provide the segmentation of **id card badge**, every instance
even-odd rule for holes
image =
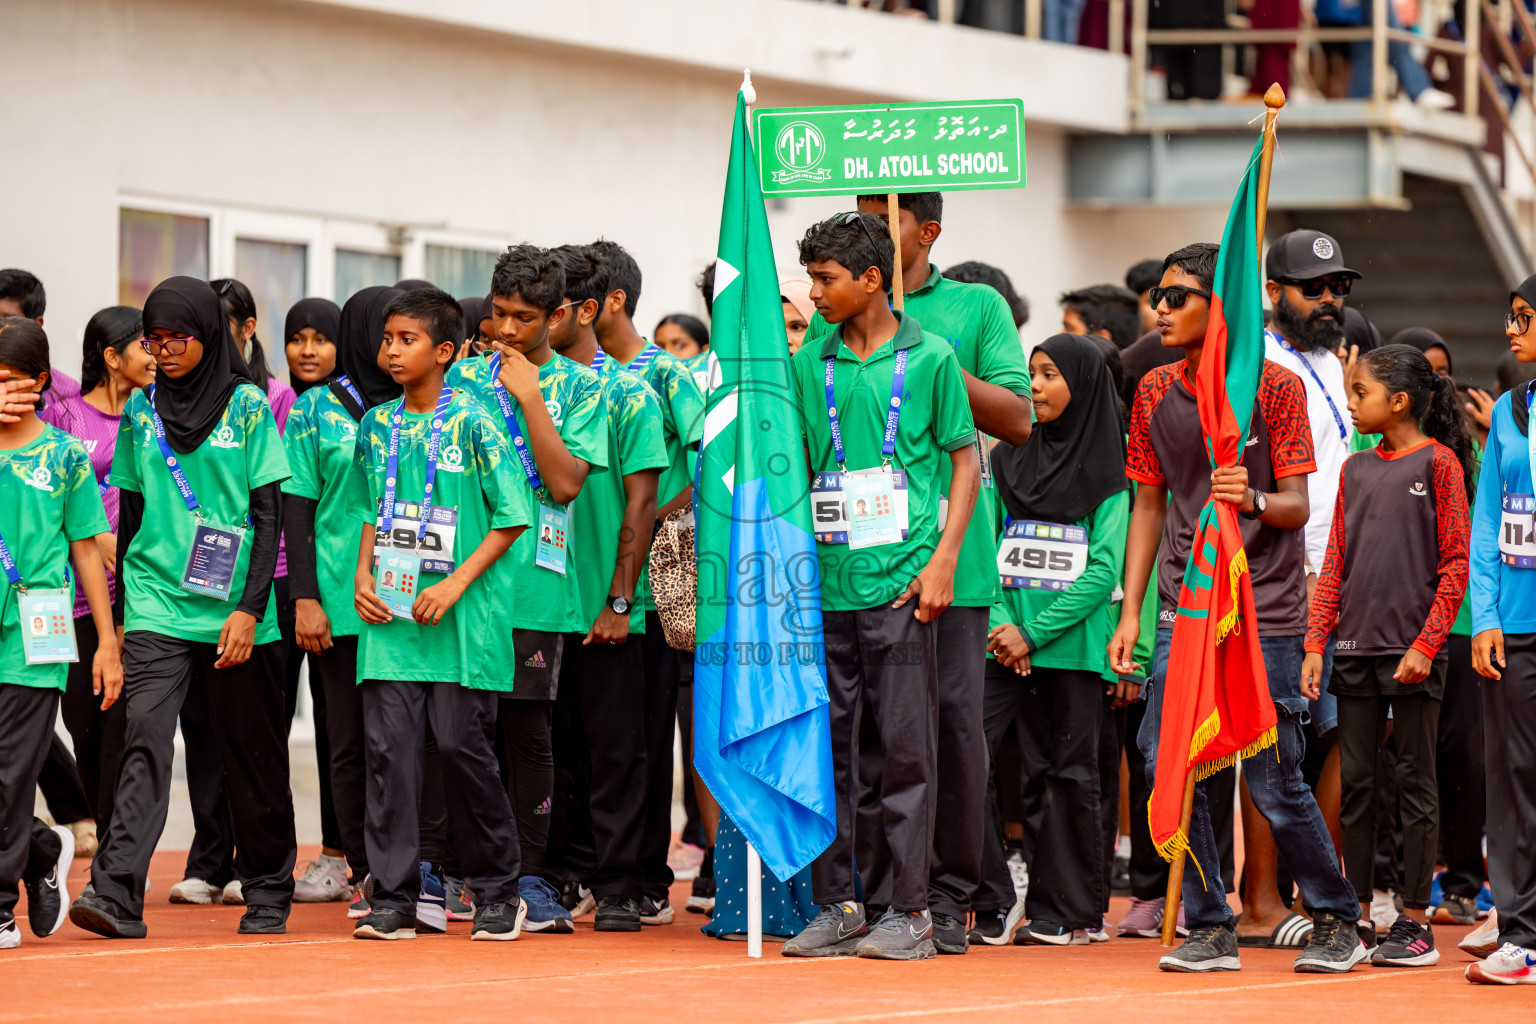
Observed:
[[[411,552],[395,551],[380,554],[376,571],[376,593],[395,617],[410,619],[412,615],[412,607],[418,592],[423,559]]]
[[[898,485],[905,499],[906,485],[904,475],[883,467],[874,469],[845,472],[843,489],[849,549],[857,549],[900,542],[905,537],[907,529],[907,510],[905,500],[897,502]]]
[[[1014,589],[1029,589],[1058,592],[1067,590],[1086,568],[1089,540],[1087,532],[1083,527],[1032,521],[1016,521],[1009,524],[998,548],[997,565],[1002,586]]]
[[[1498,545],[1502,560],[1510,567],[1527,569],[1536,568],[1536,522],[1532,519],[1536,511],[1536,496],[1521,494],[1507,494],[1502,497],[1499,541]]]
[[[78,661],[78,650],[73,619],[74,592],[72,588],[61,589],[31,590],[19,592],[17,596],[21,620],[25,662],[31,664],[74,663]]]
[[[536,540],[535,565],[564,576],[566,571],[569,514],[566,508],[552,507],[539,502],[538,534]]]
[[[858,512],[857,501],[846,492],[846,479],[857,474],[830,471],[816,474],[812,486],[811,497],[814,533],[818,542],[826,544],[848,544],[852,547],[867,546],[854,544],[851,539],[850,515]],[[906,539],[908,519],[908,496],[905,473],[898,470],[889,473],[894,489],[894,504],[896,517],[900,525],[898,540]],[[863,472],[887,475],[883,468]],[[865,502],[866,521],[868,510],[872,507],[866,495]]]
[[[207,520],[197,519],[193,540],[180,586],[188,591],[226,601],[229,599],[238,559],[245,537],[245,528],[223,526]]]

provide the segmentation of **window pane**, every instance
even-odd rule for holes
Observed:
[[[488,293],[492,274],[499,252],[426,244],[424,256],[424,277],[456,297],[482,296]]]
[[[390,286],[400,279],[400,257],[396,255],[372,253],[338,248],[335,252],[335,302],[341,304],[362,288],[381,285]]]
[[[209,227],[207,218],[125,209],[120,210],[119,283],[119,303],[140,307],[156,284],[169,277],[184,275],[206,280],[208,276],[209,246]]]
[[[284,349],[283,328],[288,309],[305,295],[307,252],[306,245],[242,238],[237,238],[235,244],[235,277],[250,288],[257,304],[258,337],[262,338],[270,371],[281,379],[288,378]]]

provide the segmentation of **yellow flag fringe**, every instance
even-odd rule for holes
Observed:
[[[1248,562],[1245,549],[1240,548],[1229,567],[1229,578],[1231,591],[1232,609],[1218,621],[1216,631],[1216,643],[1219,644],[1239,628],[1240,607],[1238,596],[1240,579],[1248,570]]]

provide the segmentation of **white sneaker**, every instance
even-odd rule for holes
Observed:
[[[1428,110],[1448,110],[1455,106],[1456,100],[1453,96],[1443,91],[1433,88],[1429,88],[1422,92],[1414,101],[1415,105]]]
[[[1016,849],[1010,851],[1007,862],[1013,886],[1019,901],[1026,900],[1029,883],[1029,872],[1021,851]]]
[[[347,867],[344,858],[336,857],[322,854],[319,858],[309,862],[304,874],[296,880],[293,897],[294,902],[334,902],[347,900],[350,896],[347,875]]]
[[[1497,913],[1496,909],[1490,911],[1486,919],[1476,928],[1467,934],[1458,944],[1460,949],[1478,958],[1485,958],[1497,951],[1500,946],[1498,935]]]
[[[208,905],[218,901],[222,895],[221,889],[201,879],[189,877],[173,885],[169,894],[170,903]]]
[[[1527,948],[1506,942],[1497,950],[1484,959],[1468,966],[1464,976],[1473,983],[1512,985],[1519,984],[1536,984],[1536,954]]]
[[[1400,914],[1393,893],[1380,889],[1374,889],[1370,912],[1370,918],[1378,935],[1384,935],[1388,933]]]
[[[597,903],[596,899],[587,887],[581,886],[578,890],[579,900],[577,906],[571,909],[572,919],[579,919],[596,910]]]
[[[21,943],[21,937],[19,928],[15,919],[11,919],[5,923],[0,925],[0,949],[6,949],[17,948]]]
[[[243,895],[243,888],[240,880],[236,879],[226,884],[223,888],[221,894],[221,903],[228,905],[245,905],[246,901]]]
[[[1101,943],[1109,941],[1111,936],[1111,928],[1107,919],[1101,919],[1101,925],[1097,928],[1092,928],[1085,930],[1090,943]]]

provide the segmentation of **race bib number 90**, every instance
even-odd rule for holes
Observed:
[[[420,503],[397,501],[390,531],[384,531],[381,514],[376,521],[375,553],[374,564],[377,570],[381,554],[391,550],[417,553],[421,559],[420,572],[448,574],[455,570],[454,551],[457,517],[456,509],[437,506],[432,507],[429,521],[417,547],[417,536],[422,508]]]
[[[1031,521],[1017,521],[1009,524],[998,548],[997,565],[1002,585],[1009,588],[1066,591],[1086,568],[1089,538],[1086,530],[1081,527]]]
[[[1502,498],[1499,549],[1506,565],[1518,568],[1536,568],[1536,517],[1536,497],[1526,494],[1506,494]]]

